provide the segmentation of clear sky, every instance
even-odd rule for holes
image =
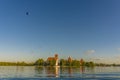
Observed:
[[[119,62],[120,58],[120,1],[118,0],[0,0],[0,61],[33,61],[39,58],[44,58],[45,60],[48,56],[52,56],[56,53],[57,53],[59,54],[60,58],[68,58],[66,57],[71,56],[74,58],[78,59],[83,58],[87,60],[102,61],[104,61],[104,59],[108,60],[110,62]],[[29,12],[28,16],[25,12]]]

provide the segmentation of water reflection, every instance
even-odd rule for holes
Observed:
[[[72,71],[73,73],[72,68],[73,67],[69,67],[68,70],[69,77],[72,77]]]
[[[67,78],[72,77],[81,77],[79,78],[83,77],[81,78],[91,77],[93,78],[106,76],[109,77],[114,77],[112,76],[117,77],[115,76],[120,77],[120,67],[40,67],[30,66],[32,67],[28,66],[0,66],[0,78],[9,78],[7,77],[12,78],[34,78],[38,77],[36,78],[46,77],[44,78],[49,77],[69,77]]]
[[[47,77],[59,77],[59,67],[45,67],[45,71],[47,75]]]
[[[44,70],[44,67],[40,67],[39,66],[35,67],[35,72],[38,74],[42,74]]]
[[[19,71],[24,72],[24,68],[26,67],[23,66],[16,66],[16,71]]]
[[[85,70],[86,70],[85,73],[86,73],[86,77],[90,77],[95,78],[96,77],[95,72],[95,68],[93,67],[86,67]]]
[[[94,74],[94,67],[86,67],[85,70],[86,70],[85,73]]]
[[[86,68],[82,67],[61,67],[60,70],[60,77],[73,77],[77,75],[78,77],[83,73],[84,73],[85,70],[84,69]]]
[[[85,67],[81,66],[80,67],[80,73],[84,74],[85,70]]]

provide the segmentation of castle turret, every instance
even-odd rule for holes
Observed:
[[[55,66],[58,66],[58,54],[55,54],[56,63]]]
[[[58,58],[58,54],[55,54],[55,58],[57,59]]]
[[[72,58],[69,56],[68,58],[68,62],[72,62]]]

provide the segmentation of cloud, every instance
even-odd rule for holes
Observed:
[[[95,50],[88,50],[84,53],[87,54],[91,54],[95,53]]]

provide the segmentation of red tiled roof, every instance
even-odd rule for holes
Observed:
[[[48,56],[47,61],[52,60],[56,60],[56,58],[54,57],[49,57]]]

